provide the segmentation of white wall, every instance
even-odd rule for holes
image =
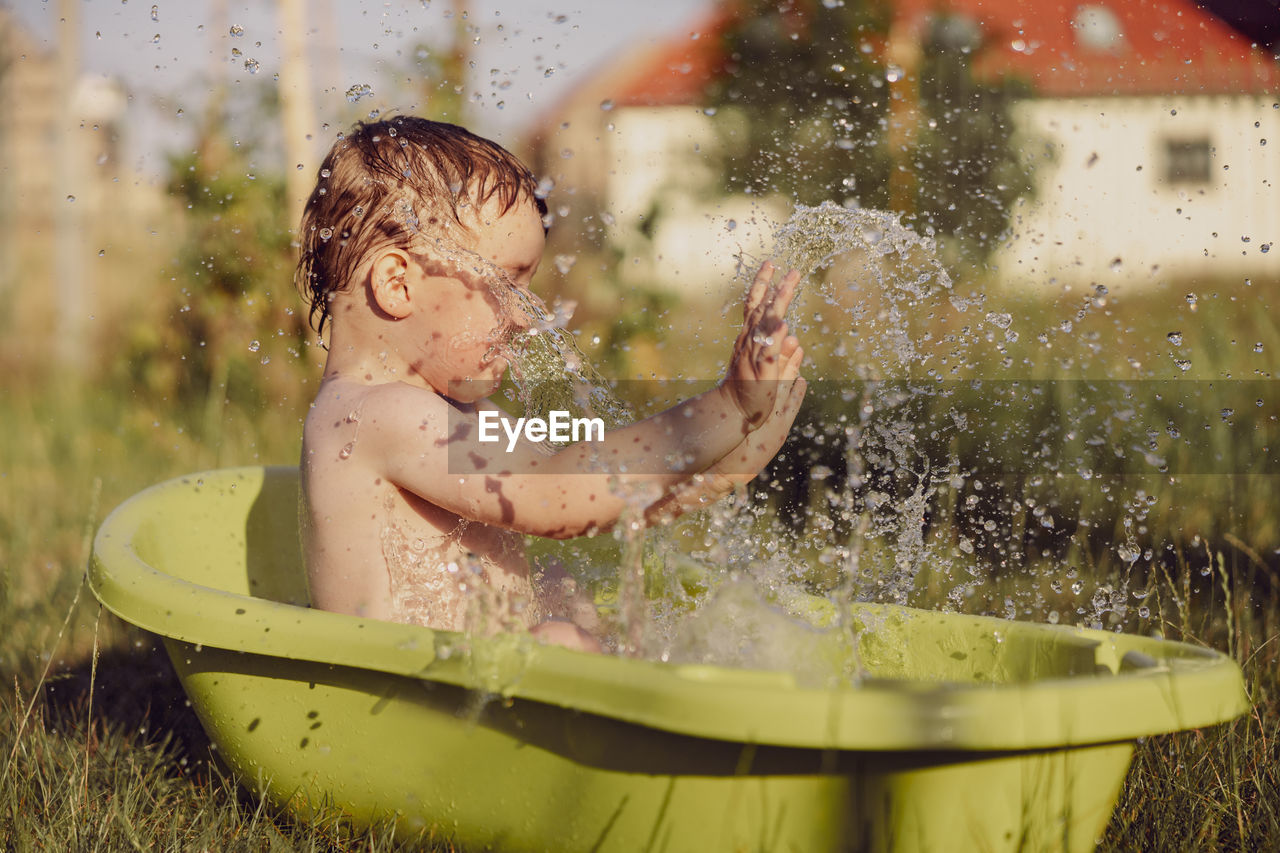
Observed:
[[[609,238],[624,251],[623,277],[629,281],[668,287],[690,297],[723,295],[740,262],[752,267],[767,256],[774,230],[790,213],[789,206],[777,200],[723,194],[722,178],[714,159],[718,141],[712,118],[689,106],[631,107],[613,111],[613,131],[608,134],[610,157],[606,196],[614,221]],[[651,242],[642,235],[643,219],[657,211]]]
[[[1035,161],[1037,197],[1016,207],[1009,243],[995,258],[1000,280],[1011,287],[1029,288],[1098,283],[1131,287],[1210,274],[1228,276],[1273,276],[1280,272],[1280,112],[1269,98],[1246,96],[1208,97],[1161,96],[1146,98],[1033,99],[1019,103],[1015,112],[1024,151]],[[1169,142],[1192,145],[1206,141],[1209,145],[1207,181],[1171,180]],[[1275,250],[1263,254],[1263,245],[1275,243]]]

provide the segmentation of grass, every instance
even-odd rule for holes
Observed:
[[[283,463],[296,458],[304,403],[291,401],[257,412],[204,406],[190,427],[165,406],[107,386],[62,388],[15,387],[0,400],[0,417],[12,439],[0,445],[0,828],[0,848],[24,850],[393,850],[422,846],[450,850],[448,839],[404,838],[389,826],[352,830],[337,814],[297,823],[246,793],[221,769],[160,648],[147,636],[102,611],[82,584],[91,535],[110,508],[145,486],[170,476],[224,464]],[[1229,652],[1243,667],[1254,708],[1250,716],[1210,729],[1148,738],[1141,743],[1101,850],[1280,849],[1280,581],[1276,553],[1276,477],[1271,474],[1234,487],[1225,478],[1210,501],[1197,500],[1196,484],[1162,485],[1156,509],[1137,518],[1145,541],[1173,543],[1142,577],[1148,616],[1130,608],[1117,627],[1201,643]],[[965,609],[1004,615],[1008,598],[1021,618],[1044,618],[1050,611],[1070,623],[1085,617],[1085,604],[1061,583],[1064,560],[1086,578],[1103,579],[1115,571],[1114,543],[1125,513],[1115,513],[1115,526],[1078,541],[1065,553],[1002,554],[1021,567],[979,584]],[[1247,331],[1241,340],[1265,339],[1268,354],[1280,350],[1274,328]],[[928,581],[918,603],[943,603],[945,585]],[[956,530],[939,522],[936,548],[952,549]],[[1005,539],[1038,550],[1035,538],[1002,528]],[[1030,525],[1025,511],[1015,523]]]
[[[163,478],[231,460],[284,462],[297,456],[298,410],[281,410],[248,426],[239,411],[229,410],[217,435],[197,436],[122,395],[84,388],[19,393],[0,401],[0,417],[16,438],[0,450],[0,684],[0,848],[22,850],[318,850],[394,850],[419,847],[422,839],[404,839],[389,826],[353,831],[338,814],[303,824],[277,816],[261,801],[249,796],[221,769],[162,649],[153,638],[103,611],[82,582],[93,531],[109,509],[138,490]]]
[[[1139,745],[1125,787],[1100,850],[1268,850],[1280,845],[1280,591],[1272,574],[1268,591],[1248,569],[1267,570],[1262,564],[1243,568],[1217,558],[1199,601],[1190,601],[1182,585],[1193,570],[1184,563],[1184,574],[1166,576],[1157,584],[1154,606],[1166,635],[1227,650],[1241,664],[1253,709],[1249,714],[1221,726],[1148,738]]]

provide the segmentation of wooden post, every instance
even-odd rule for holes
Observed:
[[[86,339],[89,317],[93,310],[92,300],[93,288],[87,278],[89,270],[84,257],[84,210],[89,194],[85,185],[86,167],[79,117],[72,113],[80,68],[79,0],[59,0],[58,7],[60,20],[57,41],[58,90],[63,107],[59,118],[55,146],[53,211],[55,259],[53,267],[55,304],[54,311],[55,322],[53,355],[63,370],[79,375],[86,369],[89,352]]]
[[[905,215],[915,211],[916,177],[913,163],[917,128],[920,119],[919,96],[919,80],[921,53],[919,26],[921,19],[913,10],[911,3],[901,3],[895,6],[885,52],[889,75],[888,141],[892,165],[889,181],[889,208]]]
[[[307,61],[305,36],[308,19],[305,0],[278,0],[278,12],[283,49],[279,86],[283,139],[286,157],[286,185],[289,228],[296,233],[308,195],[314,182],[319,159],[316,155],[314,133],[317,129],[315,106],[311,89],[309,65]]]

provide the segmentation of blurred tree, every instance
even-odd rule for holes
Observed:
[[[910,221],[930,228],[968,260],[984,259],[1005,227],[1010,202],[1030,190],[1029,170],[1021,162],[1012,141],[1011,103],[1025,89],[1015,84],[978,82],[973,75],[973,61],[982,49],[981,32],[975,21],[938,14],[913,22],[897,21],[885,0],[741,0],[723,36],[729,71],[708,92],[713,108],[734,107],[736,115],[717,121],[724,141],[726,181],[731,188],[756,193],[777,192],[809,206],[828,199],[869,208],[895,208]]]
[[[128,331],[129,352],[124,364],[135,390],[162,399],[188,415],[193,426],[220,424],[221,409],[228,401],[252,412],[299,384],[301,371],[311,372],[309,362],[302,357],[308,332],[303,311],[292,283],[295,259],[289,231],[284,176],[274,163],[267,140],[253,134],[253,128],[270,126],[270,122],[245,122],[248,133],[236,136],[211,113],[201,126],[194,150],[169,158],[168,192],[184,209],[184,235],[176,249],[170,285],[160,292],[150,316],[140,317]],[[271,112],[278,107],[268,99],[256,112]]]
[[[743,0],[722,38],[729,61],[726,74],[714,84],[709,95],[713,107],[737,107],[738,118],[716,122],[725,137],[726,175],[730,188],[755,193],[780,192],[803,204],[816,204],[826,199],[845,200],[869,207],[886,207],[891,159],[884,143],[889,91],[879,56],[890,22],[885,4],[876,1],[839,3],[798,0]]]
[[[982,35],[976,24],[966,18],[938,15],[929,20],[922,46],[919,87],[920,124],[916,129],[914,158],[916,219],[945,238],[970,261],[984,260],[1007,226],[1010,206],[1017,198],[1031,192],[1031,166],[1021,158],[1013,141],[1014,128],[1011,109],[1014,99],[1029,94],[1029,87],[1017,81],[997,84],[976,80],[972,65],[984,48]]]

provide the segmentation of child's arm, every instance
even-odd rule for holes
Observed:
[[[439,396],[405,385],[391,385],[367,397],[360,445],[355,448],[391,481],[431,503],[473,520],[543,536],[566,539],[606,528],[625,511],[628,491],[647,506],[737,449],[772,413],[788,364],[803,357],[798,341],[788,333],[783,319],[800,277],[793,272],[776,288],[771,287],[773,266],[764,264],[746,299],[743,328],[736,342],[724,382],[713,389],[643,421],[609,432],[601,442],[580,442],[549,456],[524,441],[507,453],[505,436],[497,443],[480,443],[477,413],[461,411]],[[764,466],[758,452],[747,456],[744,461]]]
[[[798,374],[801,352],[788,363],[788,375],[784,375],[785,384],[778,394],[774,410],[760,428],[746,436],[734,450],[702,472],[688,479],[647,509],[646,518],[651,522],[667,522],[687,512],[705,508],[756,477],[777,454],[785,442],[806,392],[807,384]]]

